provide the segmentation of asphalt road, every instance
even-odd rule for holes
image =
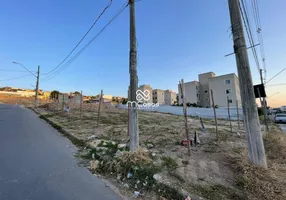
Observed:
[[[76,158],[74,156],[76,149],[69,140],[63,137],[55,130],[42,120],[38,118],[36,114],[27,109],[16,106],[6,105],[0,104],[0,200],[110,200],[119,199],[103,182],[93,175],[85,168],[78,166]]]

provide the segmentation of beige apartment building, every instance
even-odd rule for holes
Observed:
[[[200,83],[197,81],[191,81],[193,82],[188,82],[184,83],[185,88],[186,102],[187,103],[195,103],[200,105]],[[183,103],[181,97],[181,95],[180,84],[178,84],[178,96],[179,102],[177,103],[181,104]]]
[[[241,105],[241,101],[238,77],[233,73],[229,74],[209,78],[209,90],[213,90],[213,94],[215,105],[217,105],[220,107],[227,107],[227,98],[229,99],[229,103],[230,107],[234,107],[236,106],[236,102],[237,100],[240,107]]]
[[[165,104],[165,94],[164,90],[158,89],[154,89],[152,92],[153,99],[153,103],[159,103],[159,105]]]
[[[152,91],[153,91],[152,87],[148,84],[143,84],[145,85],[142,85],[137,89],[140,90],[144,93],[145,97],[144,95],[145,100],[144,98],[141,103],[152,103],[153,101]],[[144,91],[148,91],[148,93],[146,92]]]
[[[207,73],[199,74],[200,93],[200,105],[203,107],[210,107],[211,105],[210,94],[209,83],[209,79],[215,77],[215,74],[213,72],[209,72]]]
[[[199,74],[199,81],[194,81],[185,83],[185,87],[186,103],[195,103],[203,107],[212,107],[211,94],[211,90],[213,90],[215,106],[216,104],[220,107],[227,107],[227,96],[229,99],[230,107],[236,106],[236,101],[238,101],[238,105],[241,106],[241,102],[238,77],[234,73],[218,76],[216,76],[212,71],[207,73]],[[182,102],[180,90],[180,85],[178,85],[179,97],[179,104],[183,103]]]
[[[171,90],[165,90],[164,93],[164,99],[165,99],[164,103],[168,105],[172,105],[177,101],[176,96],[177,98],[177,94]]]

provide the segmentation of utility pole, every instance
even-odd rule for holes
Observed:
[[[101,104],[103,96],[103,90],[101,90],[101,93],[99,102],[98,113],[97,122],[97,126],[99,126],[99,122],[100,114]]]
[[[38,105],[38,97],[39,83],[40,68],[40,66],[38,66],[37,76],[36,79],[37,77],[36,81],[36,85],[35,98],[35,106],[37,109]]]
[[[257,165],[267,168],[267,165],[263,140],[260,125],[256,103],[254,94],[252,78],[250,69],[249,62],[244,34],[241,17],[240,10],[239,0],[228,0],[230,16],[233,37],[234,45],[234,50],[236,57],[237,68],[239,77],[239,82],[242,100],[243,113],[245,118],[245,125],[246,136],[248,144],[248,157],[251,162]]]
[[[261,106],[263,110],[264,117],[264,121],[266,128],[267,132],[269,132],[269,129],[267,121],[268,119],[267,110],[267,106],[266,99],[264,96],[262,100]],[[261,84],[264,85],[262,71],[264,70],[260,69],[260,74]]]
[[[135,9],[134,0],[129,0],[130,12],[130,56],[129,60],[130,86],[130,96],[131,102],[137,102],[136,95],[136,91],[138,90],[138,86],[137,65],[137,50],[136,37],[135,16]],[[129,125],[130,137],[130,150],[133,151],[137,150],[139,147],[139,129],[138,120],[137,103],[131,103],[130,114],[130,121]]]

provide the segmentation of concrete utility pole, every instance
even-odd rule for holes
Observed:
[[[246,48],[246,45],[243,28],[241,17],[240,10],[239,0],[228,0],[230,16],[234,45],[234,50],[236,57],[237,69],[238,71],[240,88],[242,100],[242,104],[245,121],[244,127],[245,125],[246,136],[248,144],[248,156],[250,161],[255,164],[263,167],[267,168],[267,164],[262,136],[256,103],[254,94],[252,78],[250,69],[248,56]]]
[[[267,112],[267,106],[266,99],[267,98],[263,97],[261,106],[263,110],[264,117],[264,121],[266,128],[267,132],[269,132],[269,129],[267,121],[268,117]],[[262,69],[260,69],[260,74],[261,84],[265,85],[264,84],[263,79]]]
[[[35,107],[38,107],[38,97],[39,83],[40,68],[40,66],[38,66],[38,68],[36,80],[36,84],[35,99]]]
[[[138,86],[137,65],[137,50],[136,37],[135,16],[135,9],[134,0],[129,0],[130,12],[130,58],[129,62],[130,82],[130,101],[133,102],[137,102],[136,95],[136,91],[138,90]],[[138,119],[137,104],[133,103],[131,103],[130,114],[130,121],[129,125],[130,137],[130,150],[133,151],[137,150],[139,147],[139,130]]]

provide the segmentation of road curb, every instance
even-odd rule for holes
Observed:
[[[82,139],[80,139],[71,133],[62,128],[62,127],[51,120],[44,115],[40,114],[38,111],[33,108],[28,108],[31,110],[36,113],[39,117],[40,118],[44,120],[54,128],[59,131],[62,135],[66,136],[69,140],[71,140],[72,143],[77,146],[84,146],[87,141]]]

